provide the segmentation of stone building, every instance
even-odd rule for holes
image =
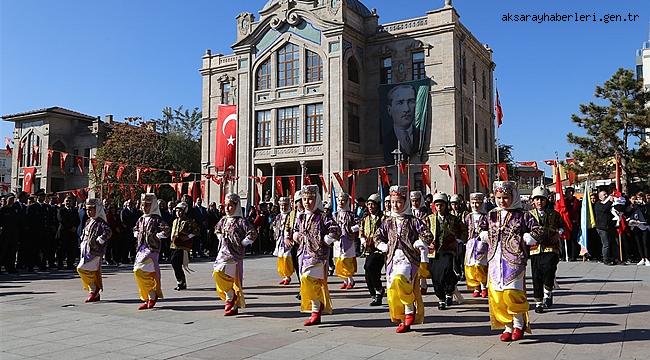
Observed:
[[[238,106],[236,180],[231,187],[245,199],[250,198],[252,183],[250,176],[285,176],[307,174],[331,174],[353,169],[389,166],[393,183],[397,182],[397,172],[386,134],[398,128],[383,128],[382,119],[392,110],[387,106],[396,96],[379,90],[389,85],[425,79],[428,87],[424,95],[416,90],[419,106],[422,95],[424,113],[417,153],[410,154],[410,164],[430,164],[432,185],[439,191],[452,192],[452,179],[437,164],[466,164],[494,162],[493,92],[493,73],[495,66],[490,48],[478,40],[460,21],[459,15],[449,0],[444,2],[444,6],[417,17],[390,23],[380,24],[378,10],[370,10],[358,0],[269,0],[259,12],[259,20],[253,13],[243,12],[236,19],[237,35],[229,55],[205,53],[200,72],[203,79],[202,111],[203,115],[202,162],[214,175],[215,148],[217,104],[234,104]],[[366,197],[377,190],[377,170],[357,178],[357,195]],[[422,188],[421,166],[410,166],[411,188]],[[468,166],[472,184],[465,190],[458,175],[458,188],[466,194],[475,190],[474,166]],[[211,200],[216,200],[217,186],[211,183]],[[269,192],[276,184],[267,180],[264,191]],[[401,146],[414,139],[408,136]],[[400,183],[405,184],[406,175],[402,175]],[[285,178],[284,189],[289,188]]]
[[[106,133],[105,123],[98,118],[60,107],[52,107],[13,114],[3,115],[2,120],[15,122],[13,137],[14,147],[12,154],[11,165],[12,172],[11,181],[11,191],[17,191],[23,187],[23,168],[34,166],[36,170],[32,190],[43,188],[47,192],[53,192],[64,191],[88,187],[89,156],[94,158],[97,148],[101,145]],[[75,155],[84,156],[84,175],[81,174],[73,160]],[[60,158],[59,151],[68,153],[63,173],[59,166]],[[47,149],[55,150],[52,155],[51,166],[47,166]],[[22,155],[19,159],[19,147],[22,147]]]

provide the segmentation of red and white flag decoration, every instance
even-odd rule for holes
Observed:
[[[336,172],[334,172],[334,176],[337,181],[344,192],[347,192],[347,186],[345,186],[345,183],[340,173]]]
[[[282,179],[280,176],[276,176],[275,179],[275,184],[276,192],[280,198],[284,196],[284,193]],[[294,199],[290,200],[293,201],[293,200]]]
[[[293,200],[296,190],[296,181],[295,176],[290,176],[289,178],[290,192],[292,201]]]
[[[303,184],[306,185],[311,185],[312,183],[309,175],[305,174],[303,178]]]
[[[497,127],[501,126],[503,122],[503,112],[499,97],[498,88],[496,92],[495,113],[497,122]]]
[[[501,181],[508,181],[508,177],[507,164],[505,163],[498,163],[497,165],[498,175]]]
[[[69,153],[64,152],[60,152],[60,158],[59,156],[60,162],[59,164],[61,172],[65,174],[65,164],[68,154]]]
[[[485,164],[477,164],[476,167],[479,179],[481,184],[484,188],[489,189],[489,180],[488,176],[487,165]]]
[[[8,156],[8,157],[12,155],[12,149],[10,145],[11,145],[11,140],[9,137],[5,137],[5,143],[6,145],[5,150],[6,156]]]
[[[461,179],[462,181],[465,186],[469,187],[470,183],[469,175],[468,174],[467,165],[463,165],[465,164],[461,165],[458,165],[459,173],[460,171]]]
[[[79,170],[81,175],[84,175],[84,169],[83,158],[80,156],[75,156],[74,159],[76,165]]]
[[[386,167],[380,167],[378,170],[381,182],[383,184],[386,186],[390,186],[390,179],[388,175],[388,172]]]
[[[47,151],[47,163],[46,165],[48,169],[51,167],[52,160],[53,154],[53,150],[49,149]]]
[[[521,162],[518,162],[519,165],[533,167],[536,169],[538,168],[537,162],[535,161],[525,161]]]
[[[440,164],[437,166],[439,166],[441,170],[449,172],[448,173],[448,175],[451,179],[452,175],[451,172],[451,168],[449,164]]]
[[[105,161],[103,167],[103,178],[105,179],[108,174],[109,171],[113,163],[109,161]]]
[[[426,164],[423,164],[422,167],[422,179],[424,183],[425,186],[429,188],[429,190],[431,190],[431,186],[430,169],[430,165]]]
[[[324,193],[329,193],[327,186],[327,182],[326,184],[323,174],[319,174],[319,176],[321,183],[322,184]]]
[[[118,167],[116,174],[116,179],[119,181],[126,167],[126,165],[119,162]]]
[[[37,166],[40,165],[40,158],[39,153],[40,147],[37,145],[33,145],[32,156],[32,164]]]
[[[216,147],[215,166],[218,171],[225,171],[231,166],[235,166],[235,162],[237,129],[237,105],[223,105],[219,104],[217,111]]]
[[[23,170],[24,179],[23,182],[23,191],[27,192],[28,193],[32,193],[32,188],[34,181],[36,169],[35,167],[25,167]]]

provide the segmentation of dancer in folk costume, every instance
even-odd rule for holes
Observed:
[[[217,256],[213,266],[213,276],[216,286],[216,290],[220,298],[225,301],[224,316],[232,316],[238,314],[239,309],[245,309],[245,300],[243,290],[243,263],[246,246],[250,245],[257,239],[257,233],[254,227],[242,214],[241,199],[237,194],[230,193],[225,196],[225,206],[226,216],[221,219],[214,228],[219,241]]]
[[[385,262],[385,258],[384,253],[377,249],[374,242],[375,235],[383,220],[384,216],[380,209],[380,204],[381,200],[378,194],[372,194],[366,202],[368,211],[360,222],[359,234],[361,245],[363,246],[366,257],[364,266],[366,283],[372,299],[370,306],[380,306],[385,292],[381,279],[381,272]]]
[[[530,255],[533,285],[533,291],[536,304],[535,313],[543,313],[546,308],[550,308],[553,303],[553,296],[552,291],[554,287],[557,265],[559,261],[560,247],[560,237],[564,230],[564,223],[559,213],[547,205],[549,193],[545,187],[540,186],[535,188],[532,193],[534,209],[529,211],[536,220],[542,229],[542,234],[538,239],[538,244],[530,247]]]
[[[464,264],[466,283],[468,290],[473,290],[472,297],[480,297],[487,298],[488,294],[487,287],[487,248],[484,242],[480,241],[479,236],[480,232],[488,230],[488,224],[484,201],[485,195],[481,193],[471,193],[470,200],[471,213],[467,214],[464,219],[464,223],[468,231],[467,236],[465,260],[465,266]]]
[[[189,267],[189,253],[192,249],[193,241],[200,231],[198,224],[187,216],[188,206],[185,202],[181,202],[174,207],[175,218],[172,222],[171,239],[170,247],[171,251],[171,262],[175,275],[177,283],[175,290],[179,291],[187,289],[187,284],[185,272],[194,272]]]
[[[82,284],[84,290],[88,291],[88,296],[84,302],[95,302],[100,300],[100,292],[103,288],[101,269],[101,262],[106,250],[107,243],[111,237],[112,233],[110,227],[107,222],[104,208],[102,202],[98,199],[92,198],[87,200],[85,207],[88,219],[82,233],[80,247],[81,251],[79,263],[77,267],[77,271],[80,276]]]
[[[304,322],[305,327],[320,324],[322,313],[332,314],[332,307],[327,280],[330,245],[340,238],[341,231],[335,220],[324,212],[322,202],[317,185],[306,185],[301,188],[302,203],[304,207],[304,212],[299,214],[294,228],[288,232],[286,238],[287,244],[298,244],[299,268],[301,274],[300,279],[301,312],[311,313],[310,318]]]
[[[413,216],[423,221],[431,214],[431,211],[424,206],[424,197],[420,191],[410,191],[410,199],[411,209]],[[428,250],[425,249],[421,251],[421,260],[419,266],[419,278],[421,294],[425,295],[428,291],[427,279],[432,278],[429,269]]]
[[[391,206],[391,216],[384,219],[375,236],[375,244],[378,249],[386,254],[386,271],[389,312],[392,321],[399,324],[396,330],[397,334],[409,331],[412,325],[424,323],[424,306],[420,292],[418,271],[419,267],[421,250],[427,248],[431,240],[431,234],[424,223],[413,216],[408,202],[406,186],[392,186],[390,190]]]
[[[272,225],[273,232],[276,239],[276,246],[273,255],[277,257],[277,271],[282,279],[279,284],[282,285],[286,285],[290,284],[292,275],[295,270],[292,257],[292,246],[287,245],[285,242],[285,230],[287,227],[290,220],[291,214],[290,199],[287,197],[281,197],[279,200],[280,213],[274,218]]]
[[[523,338],[525,332],[530,332],[528,313],[529,306],[525,289],[525,276],[529,247],[537,244],[536,239],[541,238],[542,230],[535,219],[529,212],[522,210],[521,201],[516,183],[512,181],[495,181],[493,187],[497,207],[488,213],[488,223],[489,229],[480,233],[480,239],[488,244],[488,284],[490,317],[492,329],[506,329],[500,336],[501,341],[515,341]]]
[[[438,193],[433,196],[433,203],[436,210],[434,214],[429,215],[426,220],[427,226],[433,237],[431,244],[428,249],[429,269],[435,293],[439,300],[438,309],[443,310],[452,305],[458,279],[457,275],[454,270],[454,259],[457,253],[458,246],[458,242],[462,242],[463,235],[462,228],[462,223],[459,218],[451,214],[448,205],[448,196],[444,193]]]
[[[338,206],[338,210],[335,215],[335,219],[341,231],[341,236],[333,245],[333,254],[335,262],[335,273],[338,277],[343,279],[343,283],[340,288],[343,289],[352,289],[355,284],[353,277],[357,270],[357,262],[356,257],[355,242],[359,228],[356,217],[350,208],[351,198],[347,193],[342,193],[337,197]]]
[[[384,216],[390,216],[391,214],[391,206],[390,195],[387,195],[384,199],[384,210],[383,212]]]
[[[134,236],[137,241],[137,251],[133,269],[135,278],[139,291],[140,299],[144,302],[139,306],[138,310],[150,309],[154,307],[158,299],[163,297],[161,286],[160,266],[158,260],[161,247],[161,239],[169,237],[169,226],[162,219],[155,193],[147,193],[141,195],[141,208],[143,215],[138,219],[134,228]]]

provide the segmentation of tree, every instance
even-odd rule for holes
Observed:
[[[196,106],[193,110],[184,109],[182,105],[175,109],[168,107],[164,107],[162,110],[162,117],[154,120],[158,132],[164,135],[172,133],[179,133],[189,139],[196,141],[200,140],[201,130],[201,120],[202,114]]]
[[[574,144],[578,147],[566,155],[576,159],[576,163],[572,167],[576,172],[588,174],[590,179],[609,178],[615,167],[615,157],[620,155],[622,168],[622,191],[626,193],[633,177],[646,177],[650,169],[650,148],[646,142],[642,141],[642,136],[650,125],[646,104],[650,101],[650,93],[644,91],[642,82],[634,78],[634,73],[629,70],[620,68],[609,80],[605,81],[604,86],[596,86],[595,97],[599,99],[598,103],[591,102],[579,106],[581,115],[573,114],[571,118],[574,123],[585,131],[584,137],[570,132],[566,137],[570,143]]]
[[[505,144],[498,144],[498,163],[505,163],[507,167],[508,175],[509,179],[515,181],[519,178],[516,172],[516,168],[514,159],[513,154],[513,145]]]

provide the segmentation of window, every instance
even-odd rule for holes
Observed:
[[[323,121],[323,109],[322,104],[313,104],[311,105],[307,105],[306,110],[307,114],[306,119],[306,143],[318,142],[322,141]]]
[[[382,63],[380,75],[380,83],[383,84],[391,84],[392,82],[392,61],[390,57],[382,59]]]
[[[278,51],[278,86],[280,87],[296,85],[299,81],[299,47],[293,44],[289,43]]]
[[[359,105],[352,103],[348,103],[348,125],[349,141],[360,143],[360,126],[359,109]]]
[[[265,90],[271,88],[271,63],[270,59],[260,65],[257,71],[256,82],[256,86],[257,90]]]
[[[306,67],[306,82],[311,82],[322,81],[322,74],[323,66],[321,58],[317,53],[307,50],[306,53],[307,62]]]
[[[466,116],[464,119],[463,128],[463,141],[465,144],[469,144],[469,138],[468,134],[469,130],[469,120]]]
[[[482,73],[482,97],[484,101],[486,98],[486,74],[484,70]]]
[[[0,183],[4,183],[3,184],[7,182],[6,179],[5,174],[0,174]]]
[[[87,169],[89,169],[90,157],[90,148],[86,148],[85,150],[84,148],[84,152],[83,157],[84,155],[83,162],[83,166]]]
[[[261,147],[270,146],[271,117],[271,110],[257,112],[256,127],[256,147]]]
[[[488,153],[488,139],[487,130],[485,127],[483,130],[483,136],[484,142],[483,140],[484,146],[484,152]]]
[[[462,79],[463,84],[466,84],[466,59],[464,54],[463,54],[461,63]]]
[[[21,143],[22,147],[22,155],[20,161],[20,166],[37,166],[42,164],[40,160],[43,150],[41,147],[41,138],[33,133],[31,133],[26,137],[25,137]]]
[[[231,87],[230,83],[226,82],[224,83],[222,83],[221,88],[222,95],[221,102],[223,104],[230,104],[230,95]]]
[[[354,57],[350,57],[347,62],[347,70],[348,80],[358,84],[359,82],[359,72],[357,63]]]
[[[412,53],[412,79],[415,80],[423,79],[426,77],[425,70],[424,61],[425,57],[423,51],[422,51]]]
[[[278,109],[277,130],[277,145],[290,145],[298,143],[298,134],[299,112],[299,107],[294,107],[284,108]]]

